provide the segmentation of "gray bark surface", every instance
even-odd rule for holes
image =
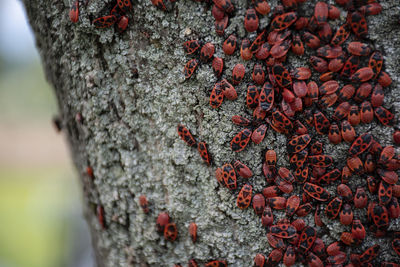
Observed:
[[[268,245],[265,230],[251,208],[242,211],[236,207],[236,195],[219,186],[214,176],[215,167],[238,158],[253,170],[254,175],[249,181],[254,187],[253,192],[260,192],[266,185],[261,168],[264,148],[275,149],[278,155],[278,166],[287,166],[286,137],[269,129],[263,142],[259,145],[250,144],[245,151],[234,154],[229,147],[230,140],[241,129],[231,123],[231,115],[250,114],[245,105],[245,95],[254,61],[243,62],[237,52],[231,57],[222,54],[222,43],[229,34],[235,32],[240,40],[246,36],[253,39],[257,34],[247,34],[242,26],[245,11],[251,1],[232,0],[236,9],[223,38],[216,35],[211,10],[206,4],[193,1],[178,1],[171,12],[163,12],[155,8],[149,0],[135,1],[128,30],[121,34],[112,28],[96,29],[91,23],[92,19],[106,14],[112,1],[91,0],[86,7],[81,7],[80,21],[76,24],[69,22],[68,13],[71,4],[68,0],[58,1],[24,0],[30,23],[33,29],[47,78],[54,88],[58,100],[61,119],[68,138],[72,156],[82,182],[85,204],[85,215],[90,225],[98,266],[173,266],[174,262],[185,265],[192,257],[202,264],[212,259],[226,259],[230,266],[251,266],[256,253],[268,255],[272,248]],[[214,43],[216,47],[216,55],[225,58],[225,77],[230,78],[233,66],[240,62],[247,66],[246,80],[236,87],[239,98],[235,101],[225,101],[219,109],[213,110],[209,105],[209,94],[216,80],[210,64],[202,64],[192,78],[185,81],[182,72],[184,64],[193,57],[185,55],[181,45],[184,41],[196,38]],[[369,37],[377,49],[382,51],[385,57],[384,69],[391,75],[393,83],[385,92],[385,107],[393,107],[396,115],[399,110],[399,77],[400,33],[398,0],[381,1],[383,14],[368,17]],[[215,163],[211,168],[203,164],[196,150],[188,147],[177,137],[176,127],[179,122],[185,124],[199,140],[206,141]],[[179,235],[175,242],[168,242],[155,231],[155,221],[160,211],[167,211],[178,227]],[[392,128],[381,126],[375,123],[355,127],[358,134],[369,130],[384,145],[391,144]],[[318,228],[319,235],[328,244],[338,239],[341,232],[350,230],[337,222],[322,218],[328,227]],[[325,153],[333,155],[339,166],[343,166],[348,144],[342,143],[333,147],[323,135],[320,140],[326,143]],[[389,246],[390,238],[379,239],[368,237],[359,250],[377,241],[382,245],[380,258],[390,260],[397,258]],[[98,203],[104,206],[107,229],[103,231],[97,220],[95,208]],[[193,244],[187,232],[189,223],[195,221],[198,226],[198,242]],[[292,55],[288,59],[290,67],[307,66],[307,56],[297,57]],[[150,203],[150,213],[145,215],[138,205],[138,196],[145,194]],[[355,176],[350,183],[353,189],[365,183]],[[91,180],[85,173],[87,165],[93,167],[95,179]],[[266,27],[271,16],[264,16],[260,21],[260,27]],[[391,229],[400,230],[398,220],[392,220]],[[326,188],[332,195],[336,193],[336,184]],[[82,124],[75,120],[76,113],[82,114]],[[138,67],[139,78],[135,79],[132,69]],[[273,212],[277,219],[284,216],[284,212]],[[341,20],[333,23],[339,25],[345,20],[343,11]],[[313,215],[304,218],[313,225]],[[276,6],[276,1],[269,1],[272,8]],[[309,15],[313,10],[303,8]],[[244,184],[244,179],[239,178],[239,184]],[[302,186],[295,186],[298,193]]]

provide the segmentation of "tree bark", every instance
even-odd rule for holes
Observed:
[[[268,255],[271,250],[259,218],[250,208],[243,211],[236,208],[236,195],[219,186],[214,176],[215,167],[238,158],[253,170],[254,176],[249,181],[257,193],[267,186],[261,170],[263,154],[266,148],[275,149],[278,155],[278,166],[287,166],[286,137],[269,129],[261,145],[251,145],[245,151],[234,154],[229,147],[230,140],[240,129],[229,121],[232,115],[251,115],[245,104],[246,88],[251,79],[251,72],[255,61],[243,62],[237,53],[231,57],[224,56],[221,47],[226,37],[234,31],[240,40],[247,36],[253,41],[256,34],[247,34],[243,27],[244,14],[251,1],[233,1],[236,10],[223,37],[216,35],[210,5],[193,1],[178,1],[170,12],[163,12],[157,9],[147,0],[134,3],[127,32],[119,33],[113,28],[97,29],[90,23],[94,18],[108,14],[114,1],[90,0],[87,6],[81,5],[79,22],[74,24],[69,21],[68,14],[71,3],[67,0],[61,1],[24,0],[48,81],[54,88],[58,101],[61,121],[67,137],[73,160],[82,182],[85,205],[85,215],[91,230],[98,266],[171,266],[175,263],[186,264],[192,257],[202,264],[212,259],[224,259],[232,266],[250,266],[256,253]],[[225,77],[230,78],[233,66],[240,62],[247,66],[246,80],[236,87],[239,98],[235,101],[225,101],[219,109],[213,110],[208,103],[209,94],[216,80],[209,63],[201,65],[193,77],[185,81],[182,71],[184,65],[192,57],[184,54],[181,44],[188,39],[199,39],[216,44],[216,55],[225,58]],[[395,115],[399,109],[399,63],[400,47],[398,43],[399,30],[397,0],[381,2],[383,9],[382,14],[368,17],[369,39],[385,56],[384,68],[391,76],[393,83],[385,93],[385,107],[393,107]],[[176,126],[181,122],[190,129],[197,139],[207,141],[215,164],[208,168],[201,160],[196,150],[188,147],[177,137]],[[155,229],[156,218],[160,211],[167,211],[178,227],[179,234],[176,242],[167,242]],[[326,245],[337,240],[345,229],[337,221],[331,222],[324,218],[327,227],[317,228]],[[390,144],[393,129],[374,124],[356,127],[357,133],[370,131],[384,144]],[[325,153],[333,155],[339,166],[344,161],[349,144],[331,145],[324,136],[319,138],[325,145]],[[198,226],[198,242],[193,244],[187,232],[189,223],[195,221]],[[138,204],[138,197],[143,194],[150,201],[150,213],[145,215]],[[106,229],[102,229],[95,214],[97,205],[104,206]],[[289,56],[290,66],[307,66],[306,57]],[[271,19],[269,14],[260,19],[260,28],[266,27]],[[86,174],[87,165],[94,169],[94,180]],[[391,228],[399,230],[399,220],[392,220]],[[377,241],[370,236],[362,247]],[[381,256],[393,260],[394,255],[389,252]],[[277,212],[275,221],[284,216],[284,212]],[[337,184],[326,189],[334,194]],[[362,182],[350,181],[353,189]],[[313,226],[312,215],[304,219]],[[302,10],[310,15],[307,2]],[[295,186],[295,192],[301,193],[301,186]],[[380,251],[390,247],[389,240]],[[276,1],[270,1],[272,9],[277,5]],[[139,76],[135,78],[135,67]],[[242,178],[238,184],[246,182]],[[345,20],[343,12],[341,22]],[[76,117],[81,113],[82,119]]]

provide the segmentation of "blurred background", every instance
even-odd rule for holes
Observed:
[[[56,132],[51,122],[52,117],[57,114],[57,104],[52,90],[45,79],[31,30],[28,24],[22,3],[18,0],[0,0],[0,7],[0,267],[16,267],[25,266],[29,267],[66,266],[93,266],[89,231],[82,215],[81,192],[78,179],[70,159],[64,136]]]

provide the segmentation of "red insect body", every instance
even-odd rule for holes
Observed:
[[[185,141],[188,146],[192,146],[196,145],[196,142],[194,138],[190,132],[184,125],[178,124],[177,128],[178,134],[181,138],[184,142]]]
[[[244,40],[243,38],[240,49],[240,54],[243,60],[250,60],[252,58],[253,54],[250,48],[251,47],[249,39],[245,38]]]
[[[223,50],[226,55],[231,55],[235,52],[237,45],[237,40],[236,36],[232,34],[227,38],[223,44]]]
[[[219,107],[222,103],[224,98],[224,91],[222,87],[222,83],[221,82],[217,82],[214,86],[212,91],[210,95],[210,106],[215,109]]]
[[[233,190],[237,188],[237,180],[235,171],[232,165],[230,164],[226,164],[222,166],[222,170],[221,175],[225,185],[228,189]]]
[[[106,227],[105,215],[104,208],[102,205],[97,205],[96,211],[98,220],[100,225],[103,230],[106,229],[107,225]]]
[[[243,64],[238,64],[233,68],[232,75],[232,83],[235,85],[239,84],[242,80],[244,78],[245,72],[245,68]]]
[[[189,229],[189,234],[193,242],[195,243],[197,239],[197,224],[193,222],[191,224],[190,222]]]
[[[78,22],[79,18],[79,0],[76,0],[72,5],[69,12],[69,17],[71,21],[71,22],[75,23]]]
[[[338,30],[336,32],[331,41],[331,44],[335,46],[338,46],[344,43],[348,38],[350,34],[350,32],[347,26],[347,24],[343,24],[345,25],[340,26]]]
[[[192,59],[188,61],[184,68],[184,72],[183,70],[186,79],[190,78],[194,73],[197,68],[199,63],[197,59]]]
[[[340,210],[342,206],[342,201],[339,197],[335,197],[334,199],[330,201],[326,207],[325,212],[328,218],[333,219],[335,219],[339,214]]]
[[[97,28],[104,28],[112,26],[117,20],[117,17],[114,15],[109,15],[105,16],[102,17],[98,18],[97,18],[93,21],[93,25]]]
[[[249,32],[253,32],[257,30],[259,25],[259,20],[255,9],[251,8],[249,8],[246,12],[245,16],[244,25],[245,29]]]
[[[273,215],[271,207],[268,205],[266,205],[263,212],[261,220],[263,226],[269,226],[273,224]]]
[[[263,195],[261,194],[255,194],[252,201],[253,208],[257,215],[261,215],[263,213],[265,206],[265,199]]]
[[[363,240],[365,238],[366,234],[366,233],[365,229],[360,220],[353,220],[351,232],[354,238],[356,239]]]
[[[354,32],[356,36],[360,38],[364,38],[367,36],[368,32],[367,23],[365,18],[360,12],[356,11],[349,15],[348,18],[348,23],[351,27],[352,31]]]
[[[296,233],[296,227],[295,229],[292,225],[284,223],[285,224],[281,224],[273,225],[270,227],[270,233],[274,236],[286,239],[293,237]]]
[[[212,66],[213,70],[217,77],[220,77],[222,74],[224,63],[222,58],[218,57],[214,57],[213,61],[212,62]]]
[[[145,195],[141,195],[139,198],[139,204],[141,207],[144,213],[148,213],[149,211],[149,207],[148,207],[149,205],[147,199]]]
[[[207,146],[208,145],[204,142],[199,142],[198,145],[198,151],[201,157],[206,164],[209,165],[211,164],[211,156],[208,151]]]
[[[328,192],[323,188],[315,184],[314,184],[307,182],[306,182],[303,187],[303,189],[307,194],[313,198],[323,202],[328,200],[330,196],[329,192]]]
[[[315,241],[317,235],[317,231],[313,227],[307,226],[302,232],[300,235],[299,243],[298,247],[301,253],[307,253],[312,247]]]
[[[224,30],[225,30],[228,24],[228,19],[229,21],[228,15],[227,17],[226,13],[222,20],[216,20],[215,23],[215,29],[217,34],[221,36],[224,34]]]
[[[382,124],[388,126],[386,125],[391,125],[393,122],[394,117],[393,113],[392,113],[388,110],[381,106],[375,108],[374,113],[376,117]]]
[[[275,30],[276,31],[280,31],[287,28],[291,25],[297,20],[297,16],[295,12],[289,12],[287,13],[286,13],[276,16],[271,23],[271,29]]]
[[[240,191],[238,196],[237,199],[237,206],[241,209],[246,209],[250,204],[252,197],[252,186],[248,184],[245,184]]]
[[[175,223],[169,223],[165,226],[164,231],[164,238],[169,241],[173,241],[172,242],[176,240],[178,233],[177,228]]]
[[[158,232],[164,232],[165,226],[170,222],[170,218],[168,214],[169,213],[164,212],[160,212],[157,218],[156,224],[156,228]]]
[[[244,164],[238,160],[235,160],[233,165],[235,169],[237,174],[242,177],[245,178],[249,178],[253,176],[253,174],[249,167]]]

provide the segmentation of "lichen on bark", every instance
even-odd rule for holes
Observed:
[[[236,195],[219,186],[213,175],[215,167],[237,158],[246,163],[254,171],[254,177],[250,179],[255,191],[259,193],[266,184],[261,169],[264,148],[275,149],[278,155],[278,166],[287,166],[286,137],[269,129],[261,145],[250,145],[246,151],[235,154],[229,149],[229,141],[240,128],[231,124],[231,115],[250,114],[245,107],[245,93],[254,61],[244,62],[236,55],[230,58],[222,53],[221,45],[229,34],[235,32],[240,40],[247,35],[242,26],[245,11],[251,1],[232,1],[236,7],[235,16],[231,18],[224,38],[216,35],[210,6],[193,1],[178,1],[171,12],[163,12],[152,6],[151,1],[135,1],[127,32],[119,33],[113,28],[97,29],[90,23],[93,18],[105,14],[112,1],[89,1],[87,6],[81,6],[80,22],[73,24],[67,19],[71,1],[54,1],[24,0],[48,81],[53,85],[59,104],[60,114],[74,161],[82,182],[86,210],[85,215],[91,228],[98,266],[171,266],[178,262],[185,264],[191,257],[203,263],[211,259],[226,259],[230,266],[250,266],[256,253],[268,254],[271,250],[259,219],[250,208],[243,211],[236,208]],[[239,98],[235,101],[225,101],[219,109],[213,111],[208,104],[209,94],[216,80],[209,63],[201,65],[192,79],[184,80],[182,72],[183,66],[191,57],[185,55],[181,46],[184,41],[194,38],[215,43],[216,55],[225,58],[225,77],[230,78],[232,68],[238,62],[245,64],[247,71],[245,81],[236,87]],[[393,82],[389,90],[385,89],[385,106],[392,106],[397,115],[400,105],[397,97],[399,93],[399,25],[396,18],[399,12],[397,1],[382,1],[382,15],[368,17],[369,38],[385,57],[384,69],[391,75]],[[210,168],[202,163],[197,151],[186,146],[177,136],[176,126],[179,122],[185,124],[198,139],[207,142],[215,164]],[[155,220],[160,211],[168,211],[180,230],[177,242],[167,242],[155,230]],[[385,145],[390,143],[392,129],[374,124],[357,127],[357,132],[370,131]],[[334,241],[345,228],[336,222],[326,221],[328,229],[318,229],[326,242]],[[327,144],[324,150],[339,162],[344,158],[348,145],[342,144],[335,146]],[[99,204],[104,206],[108,229],[102,230],[96,218],[95,207]],[[151,214],[144,214],[138,204],[138,196],[144,193],[150,202]],[[195,245],[190,239],[187,229],[191,221],[197,222],[199,239]],[[305,66],[305,58],[289,57],[291,66]],[[95,179],[91,179],[83,173],[88,165],[93,166]],[[393,258],[393,253],[386,252],[387,245],[382,244],[383,257]],[[260,27],[266,27],[271,16],[261,18]],[[393,220],[390,228],[399,230],[399,220]],[[80,123],[74,119],[79,112],[84,120]],[[132,69],[136,66],[140,75],[136,79]],[[368,238],[363,247],[377,240]],[[310,14],[308,1],[303,9]],[[271,7],[277,6],[277,1],[269,1]],[[335,193],[335,187],[329,187],[328,191]],[[323,143],[328,143],[327,138],[322,136]],[[358,178],[350,183],[360,183]],[[249,34],[251,40],[257,34]]]

